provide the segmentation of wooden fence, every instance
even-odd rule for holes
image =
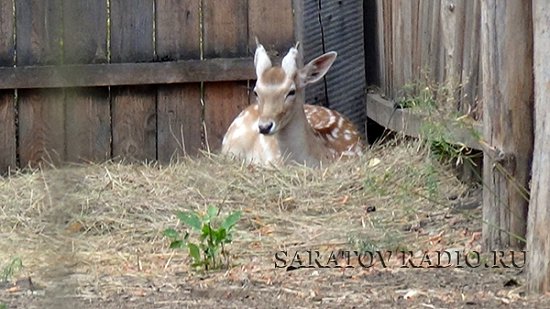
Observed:
[[[254,78],[252,59],[255,35],[271,50],[285,51],[295,43],[293,1],[192,0],[1,0],[0,5],[0,171],[35,164],[44,160],[52,162],[96,162],[116,158],[144,161],[152,160],[169,161],[173,155],[192,154],[207,147],[218,149],[225,130],[236,115],[248,102],[248,80]]]
[[[366,38],[371,42],[377,40],[377,59],[372,59],[367,63],[375,68],[374,73],[378,78],[374,79],[385,96],[391,100],[398,100],[403,94],[404,86],[424,80],[439,85],[459,89],[454,100],[449,108],[464,111],[472,110],[471,114],[476,120],[482,117],[478,99],[481,95],[480,39],[481,9],[480,1],[444,0],[439,1],[427,0],[371,0],[377,3],[368,7],[376,10],[377,37]]]

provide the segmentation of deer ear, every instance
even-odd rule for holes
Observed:
[[[255,65],[257,78],[259,79],[262,74],[268,69],[272,67],[272,64],[270,59],[264,47],[259,42],[257,38],[256,39],[257,47],[255,52],[254,63]]]
[[[298,75],[298,82],[300,87],[304,87],[309,84],[314,83],[318,81],[323,78],[333,64],[337,57],[337,53],[333,51],[322,55],[314,59],[301,69]]]

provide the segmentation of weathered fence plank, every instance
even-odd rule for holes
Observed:
[[[156,129],[157,125],[156,116],[156,91],[151,88],[142,86],[138,87],[121,87],[111,87],[112,111],[112,121],[113,139],[112,146],[113,156],[134,161],[156,160]],[[112,62],[148,62],[154,60],[153,25],[153,0],[134,1],[130,0],[111,0],[111,48]]]
[[[526,228],[528,199],[525,192],[528,182],[533,143],[532,129],[533,93],[532,23],[531,2],[525,1],[482,0],[481,53],[483,76],[484,139],[488,146],[484,153],[483,174],[483,243],[486,250],[492,250],[507,247],[523,247]]]
[[[380,72],[380,86],[385,95],[394,100],[398,99],[407,84],[415,85],[420,82],[426,82],[434,86],[442,86],[453,95],[442,98],[439,102],[446,109],[467,112],[477,106],[477,99],[481,91],[480,87],[479,52],[480,6],[478,1],[450,0],[439,1],[417,0],[412,1],[396,0],[378,0],[379,7],[378,17],[379,29],[384,29],[379,38],[381,54],[385,57],[387,64]],[[479,118],[479,114],[473,111],[472,116]]]
[[[66,160],[73,162],[84,162],[88,161],[99,162],[108,160],[111,156],[111,136],[109,95],[108,88],[78,88],[66,89],[65,105],[66,111]],[[63,0],[64,42],[64,63],[68,64],[89,63],[104,63],[108,62],[107,39],[107,6],[104,0],[85,1]]]
[[[200,83],[164,85],[159,86],[157,96],[158,130],[157,134],[158,144],[158,160],[162,162],[169,162],[174,155],[196,154],[202,145],[202,126],[201,87]],[[175,60],[200,59],[200,14],[199,10],[200,0],[156,0],[156,48],[158,59]]]
[[[217,81],[241,81],[255,78],[253,63],[253,58],[220,58],[200,60],[185,60],[173,62],[137,63],[87,64],[48,66],[34,66],[0,67],[0,89],[12,89],[77,87],[100,86],[139,85],[187,83],[206,81],[212,82]]]
[[[461,70],[463,58],[464,46],[464,31],[465,9],[465,1],[461,0],[444,0],[442,4],[441,11],[442,29],[443,61],[444,59],[444,73],[443,84],[448,87],[457,88],[460,84]],[[455,102],[459,102],[458,97],[453,97],[451,102],[444,102],[447,108],[458,111],[459,107]]]
[[[0,173],[16,167],[16,132],[15,121],[16,117],[15,110],[15,95],[13,90],[0,90]],[[0,66],[13,66],[14,62],[14,58],[15,44],[14,40],[15,22],[13,8],[13,0],[0,1]]]
[[[242,1],[232,0],[203,0],[204,56],[208,58],[223,57],[241,57],[247,55],[248,51],[248,11]],[[248,95],[247,84],[242,82],[225,82],[221,83],[204,83],[204,99],[205,109],[204,113],[206,126],[206,142],[209,149],[214,150],[219,148],[224,135],[231,122],[248,103]]]
[[[550,191],[548,185],[550,181],[550,144],[548,140],[550,133],[550,66],[548,62],[548,52],[550,48],[550,32],[548,28],[550,21],[550,2],[546,0],[533,0],[534,51],[534,68],[535,118],[535,136],[532,175],[532,188],[529,208],[527,240],[527,285],[529,293],[547,293],[550,289],[550,266],[548,262],[550,255],[549,239],[550,214],[548,207],[550,200]]]
[[[65,124],[64,91],[57,89],[35,90],[19,90],[19,141],[18,146],[20,163],[23,167],[29,164],[34,165],[44,160],[54,163],[65,161]],[[22,0],[16,0],[17,65],[48,65],[57,64],[62,61],[62,50],[61,46],[62,34],[62,13],[60,8],[62,4],[61,0],[46,0],[42,1]]]
[[[461,79],[462,87],[460,93],[460,109],[464,112],[471,110],[471,115],[478,121],[480,113],[476,112],[480,89],[480,84],[481,80],[480,75],[480,33],[481,7],[479,1],[465,1],[466,6],[465,11],[470,13],[465,15],[464,28],[464,41]]]
[[[248,7],[249,47],[249,51],[254,52],[256,47],[255,38],[257,36],[266,49],[271,52],[276,51],[280,56],[284,56],[288,49],[295,44],[294,39],[294,22],[292,6],[292,1],[264,1],[248,1]],[[277,31],[273,30],[275,24]]]

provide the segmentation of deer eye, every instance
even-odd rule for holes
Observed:
[[[289,91],[286,97],[287,98],[291,96],[294,96],[296,93],[297,92],[293,89]]]
[[[257,97],[258,97],[258,92],[257,94],[256,90],[253,90],[253,94]]]

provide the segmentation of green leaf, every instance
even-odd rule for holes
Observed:
[[[210,205],[209,206],[207,212],[207,218],[208,222],[209,222],[218,215],[218,211],[219,211],[217,207]]]
[[[185,224],[198,231],[202,230],[201,229],[201,221],[197,214],[192,212],[181,212],[181,211],[177,213],[177,215],[181,222]]]
[[[168,228],[164,230],[163,235],[171,239],[177,239],[179,237],[179,233],[174,229],[172,228]]]
[[[206,237],[210,235],[212,231],[211,226],[209,224],[205,224],[202,226],[201,233],[202,231],[202,236]]]
[[[188,245],[189,253],[195,263],[199,263],[201,261],[200,254],[200,250],[198,246],[196,244],[192,243],[188,243]]]
[[[227,236],[227,232],[225,228],[221,228],[219,229],[214,231],[213,235],[216,244],[220,244],[224,241]]]
[[[170,249],[180,249],[184,247],[185,247],[185,242],[181,240],[174,240],[176,241],[172,241],[170,245]]]
[[[242,213],[241,211],[237,211],[227,216],[229,217],[226,217],[221,226],[222,227],[227,230],[229,231],[240,219],[242,215]]]

